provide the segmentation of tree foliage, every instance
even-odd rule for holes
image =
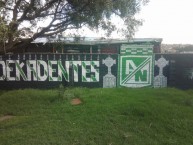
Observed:
[[[143,3],[147,3],[147,0],[1,0],[0,3],[0,36],[5,36],[0,40],[0,44],[7,42],[5,47],[7,51],[12,51],[10,50],[26,47],[32,41],[38,37],[50,36],[59,33],[66,31],[67,29],[80,28],[84,26],[94,29],[102,28],[104,30],[109,34],[113,31],[116,30],[116,26],[112,23],[111,18],[112,15],[115,15],[119,17],[125,22],[126,26],[122,31],[125,32],[126,36],[132,36],[136,26],[142,23],[134,18],[134,16],[140,9],[140,8]],[[4,51],[3,50],[0,45],[0,52]]]

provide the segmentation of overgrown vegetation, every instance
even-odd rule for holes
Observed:
[[[0,39],[0,53],[5,52],[12,52],[18,49],[27,48],[31,42],[35,39],[39,37],[45,37],[52,36],[56,34],[60,34],[68,30],[75,29],[79,29],[85,26],[95,30],[97,29],[101,29],[105,31],[107,36],[108,36],[114,31],[120,32],[127,37],[133,36],[137,26],[141,25],[143,21],[138,20],[134,17],[136,13],[138,13],[142,5],[146,4],[148,0],[87,0],[30,0],[0,0],[0,23],[4,21],[5,27],[0,27],[0,33],[3,33],[3,36],[6,35],[2,41]],[[113,16],[121,19],[117,20],[123,22],[124,28],[118,28],[114,22],[112,18]]]
[[[192,145],[193,143],[193,90],[185,91],[170,88],[162,89],[130,89],[126,88],[106,89],[70,88],[63,89],[61,85],[59,89],[51,90],[44,90],[30,89],[10,91],[0,91],[0,117],[7,115],[11,115],[15,117],[0,122],[0,144],[5,145],[9,145],[20,144],[25,145],[50,144],[79,145],[163,145]],[[70,105],[70,100],[74,98],[80,98],[83,103],[76,106]]]

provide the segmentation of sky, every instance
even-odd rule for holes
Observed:
[[[143,25],[139,27],[135,34],[134,38],[161,38],[163,39],[162,43],[165,44],[193,44],[193,0],[150,0],[148,4],[144,6],[141,7],[141,10],[136,16],[137,19],[142,19],[143,21]],[[101,31],[97,33],[84,28],[84,29],[79,31],[79,32],[82,36],[91,37],[104,37],[104,33]],[[117,34],[118,33],[113,33],[111,37],[114,38],[120,38],[121,35]],[[118,26],[122,26],[121,21],[120,21],[115,18],[115,20]],[[68,30],[71,31],[73,30]]]
[[[193,44],[193,0],[150,0],[150,1],[147,6],[143,6],[140,12],[136,17],[144,20],[143,25],[144,26],[139,27],[138,30],[135,35],[136,38],[162,38],[163,42],[161,43],[170,44]]]

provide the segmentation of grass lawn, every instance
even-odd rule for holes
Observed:
[[[3,145],[193,145],[193,91],[183,91],[171,88],[159,89],[136,89],[120,88],[108,89],[68,88],[63,91],[62,89],[48,90],[41,90],[31,89],[8,91],[0,91],[0,118],[7,115],[14,117],[0,121],[0,144]],[[71,105],[71,99],[79,97],[83,104],[77,105]]]

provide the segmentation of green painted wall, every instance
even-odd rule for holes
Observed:
[[[153,80],[152,82],[153,76],[153,57],[153,45],[122,45],[120,51],[119,59],[118,74],[118,86],[130,87],[134,88],[141,87],[152,86],[153,84]]]

